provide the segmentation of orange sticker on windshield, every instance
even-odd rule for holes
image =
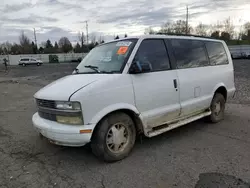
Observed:
[[[123,46],[119,48],[117,52],[118,55],[123,55],[127,52],[128,48],[128,46]]]

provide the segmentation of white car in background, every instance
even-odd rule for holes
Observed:
[[[30,65],[35,65],[39,66],[43,64],[44,63],[40,60],[39,60],[32,58],[21,58],[19,61],[19,65],[23,66]]]

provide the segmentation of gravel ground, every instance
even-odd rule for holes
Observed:
[[[58,78],[71,73],[76,64],[53,65],[45,65],[41,67],[14,67],[7,73],[0,70],[0,159],[0,188],[5,187],[26,187],[30,188],[37,187],[88,187],[92,188],[143,187],[169,188],[174,187],[187,188],[191,187],[204,188],[250,187],[250,152],[249,148],[250,140],[250,116],[250,85],[248,81],[250,77],[250,60],[238,60],[234,62],[235,68],[235,81],[237,89],[236,99],[230,100],[227,106],[225,120],[217,124],[209,124],[201,120],[153,138],[149,139],[145,138],[137,142],[131,156],[119,162],[111,164],[102,163],[94,157],[88,147],[73,148],[56,146],[48,143],[46,139],[41,139],[32,127],[31,116],[36,111],[32,95],[43,86]]]

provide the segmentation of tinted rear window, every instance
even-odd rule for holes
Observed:
[[[205,42],[206,47],[208,52],[208,55],[210,60],[210,64],[213,65],[219,65],[228,64],[229,62],[228,63],[228,58],[224,47],[222,43],[218,42],[213,42],[207,41],[209,42]]]
[[[171,42],[174,52],[175,57],[177,62],[177,68],[181,69],[188,68],[193,68],[200,67],[209,66],[209,63],[204,44],[202,41],[195,40],[179,39],[172,39]]]

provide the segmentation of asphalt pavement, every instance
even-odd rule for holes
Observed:
[[[146,138],[138,139],[134,149],[129,157],[116,163],[104,163],[96,159],[91,152],[89,146],[77,148],[63,147],[51,144],[45,139],[40,138],[38,134],[32,127],[31,118],[36,109],[32,95],[42,87],[54,80],[72,72],[77,64],[46,65],[39,67],[11,67],[10,71],[6,73],[0,69],[0,186],[13,188],[56,187],[118,188],[170,188],[174,187],[187,188],[223,188],[250,187],[250,115],[250,60],[238,60],[234,62],[235,72],[235,81],[237,89],[236,98],[228,101],[226,111],[225,120],[217,124],[210,124],[200,120],[153,138]]]

